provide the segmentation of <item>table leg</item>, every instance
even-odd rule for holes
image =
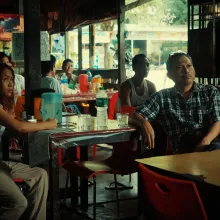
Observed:
[[[81,202],[80,200],[81,208],[87,210],[88,208],[88,179],[84,178],[80,178],[80,194]],[[83,146],[81,147],[80,148],[80,160],[85,161],[89,160],[88,159],[88,146]]]
[[[50,197],[51,197],[50,202],[50,210],[51,220],[59,220],[60,218],[60,200],[59,181],[59,168],[57,163],[58,153],[58,149],[52,147],[51,143],[49,144],[50,148],[49,153],[50,151],[49,169],[49,175]]]

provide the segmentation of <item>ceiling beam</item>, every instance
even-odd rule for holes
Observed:
[[[149,2],[153,0],[138,0],[134,2],[127,5],[125,5],[125,7],[121,9],[122,12],[126,12],[127,11],[135,8],[139,6]]]

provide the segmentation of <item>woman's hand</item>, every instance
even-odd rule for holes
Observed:
[[[47,129],[55,129],[57,126],[57,121],[58,123],[57,119],[53,118],[55,119],[47,119],[46,121],[47,125]]]
[[[154,147],[154,142],[155,136],[154,131],[151,125],[148,121],[144,120],[143,120],[141,124],[141,128],[143,133],[144,141],[147,144],[149,149],[155,148]]]

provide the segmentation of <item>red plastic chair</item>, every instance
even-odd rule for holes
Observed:
[[[108,115],[108,119],[113,120],[115,117],[114,118],[115,114],[115,108],[117,103],[118,97],[118,92],[116,92],[112,97],[109,102],[108,109],[109,109],[108,112],[109,110]]]
[[[123,107],[122,105],[122,109],[121,112],[124,113],[129,113],[130,116],[136,109],[135,107],[131,106],[124,105]]]
[[[190,181],[174,179],[169,177],[163,176],[152,171],[147,168],[143,165],[139,163],[138,167],[140,174],[146,197],[150,205],[152,205],[154,210],[156,211],[155,215],[156,215],[154,219],[158,219],[161,220],[165,219],[174,220],[178,219],[179,220],[192,220],[196,219],[203,220],[208,220],[207,215],[202,202],[196,186],[194,182]]]

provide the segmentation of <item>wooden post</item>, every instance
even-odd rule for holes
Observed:
[[[90,68],[93,68],[94,63],[95,49],[95,25],[93,24],[89,26],[89,58]]]
[[[125,0],[119,0],[118,2],[117,0],[118,18],[118,36],[117,34],[118,40],[118,60],[119,66],[118,64],[119,72],[119,85],[126,80],[125,60],[125,40],[124,36],[125,28],[125,10],[124,12],[125,4]]]
[[[78,71],[80,72],[82,69],[82,27],[78,27]]]
[[[33,111],[30,98],[31,98],[30,94],[31,90],[40,88],[41,70],[41,60],[40,45],[40,0],[23,0],[24,16],[24,58],[25,80],[25,108],[28,115],[29,113]]]

